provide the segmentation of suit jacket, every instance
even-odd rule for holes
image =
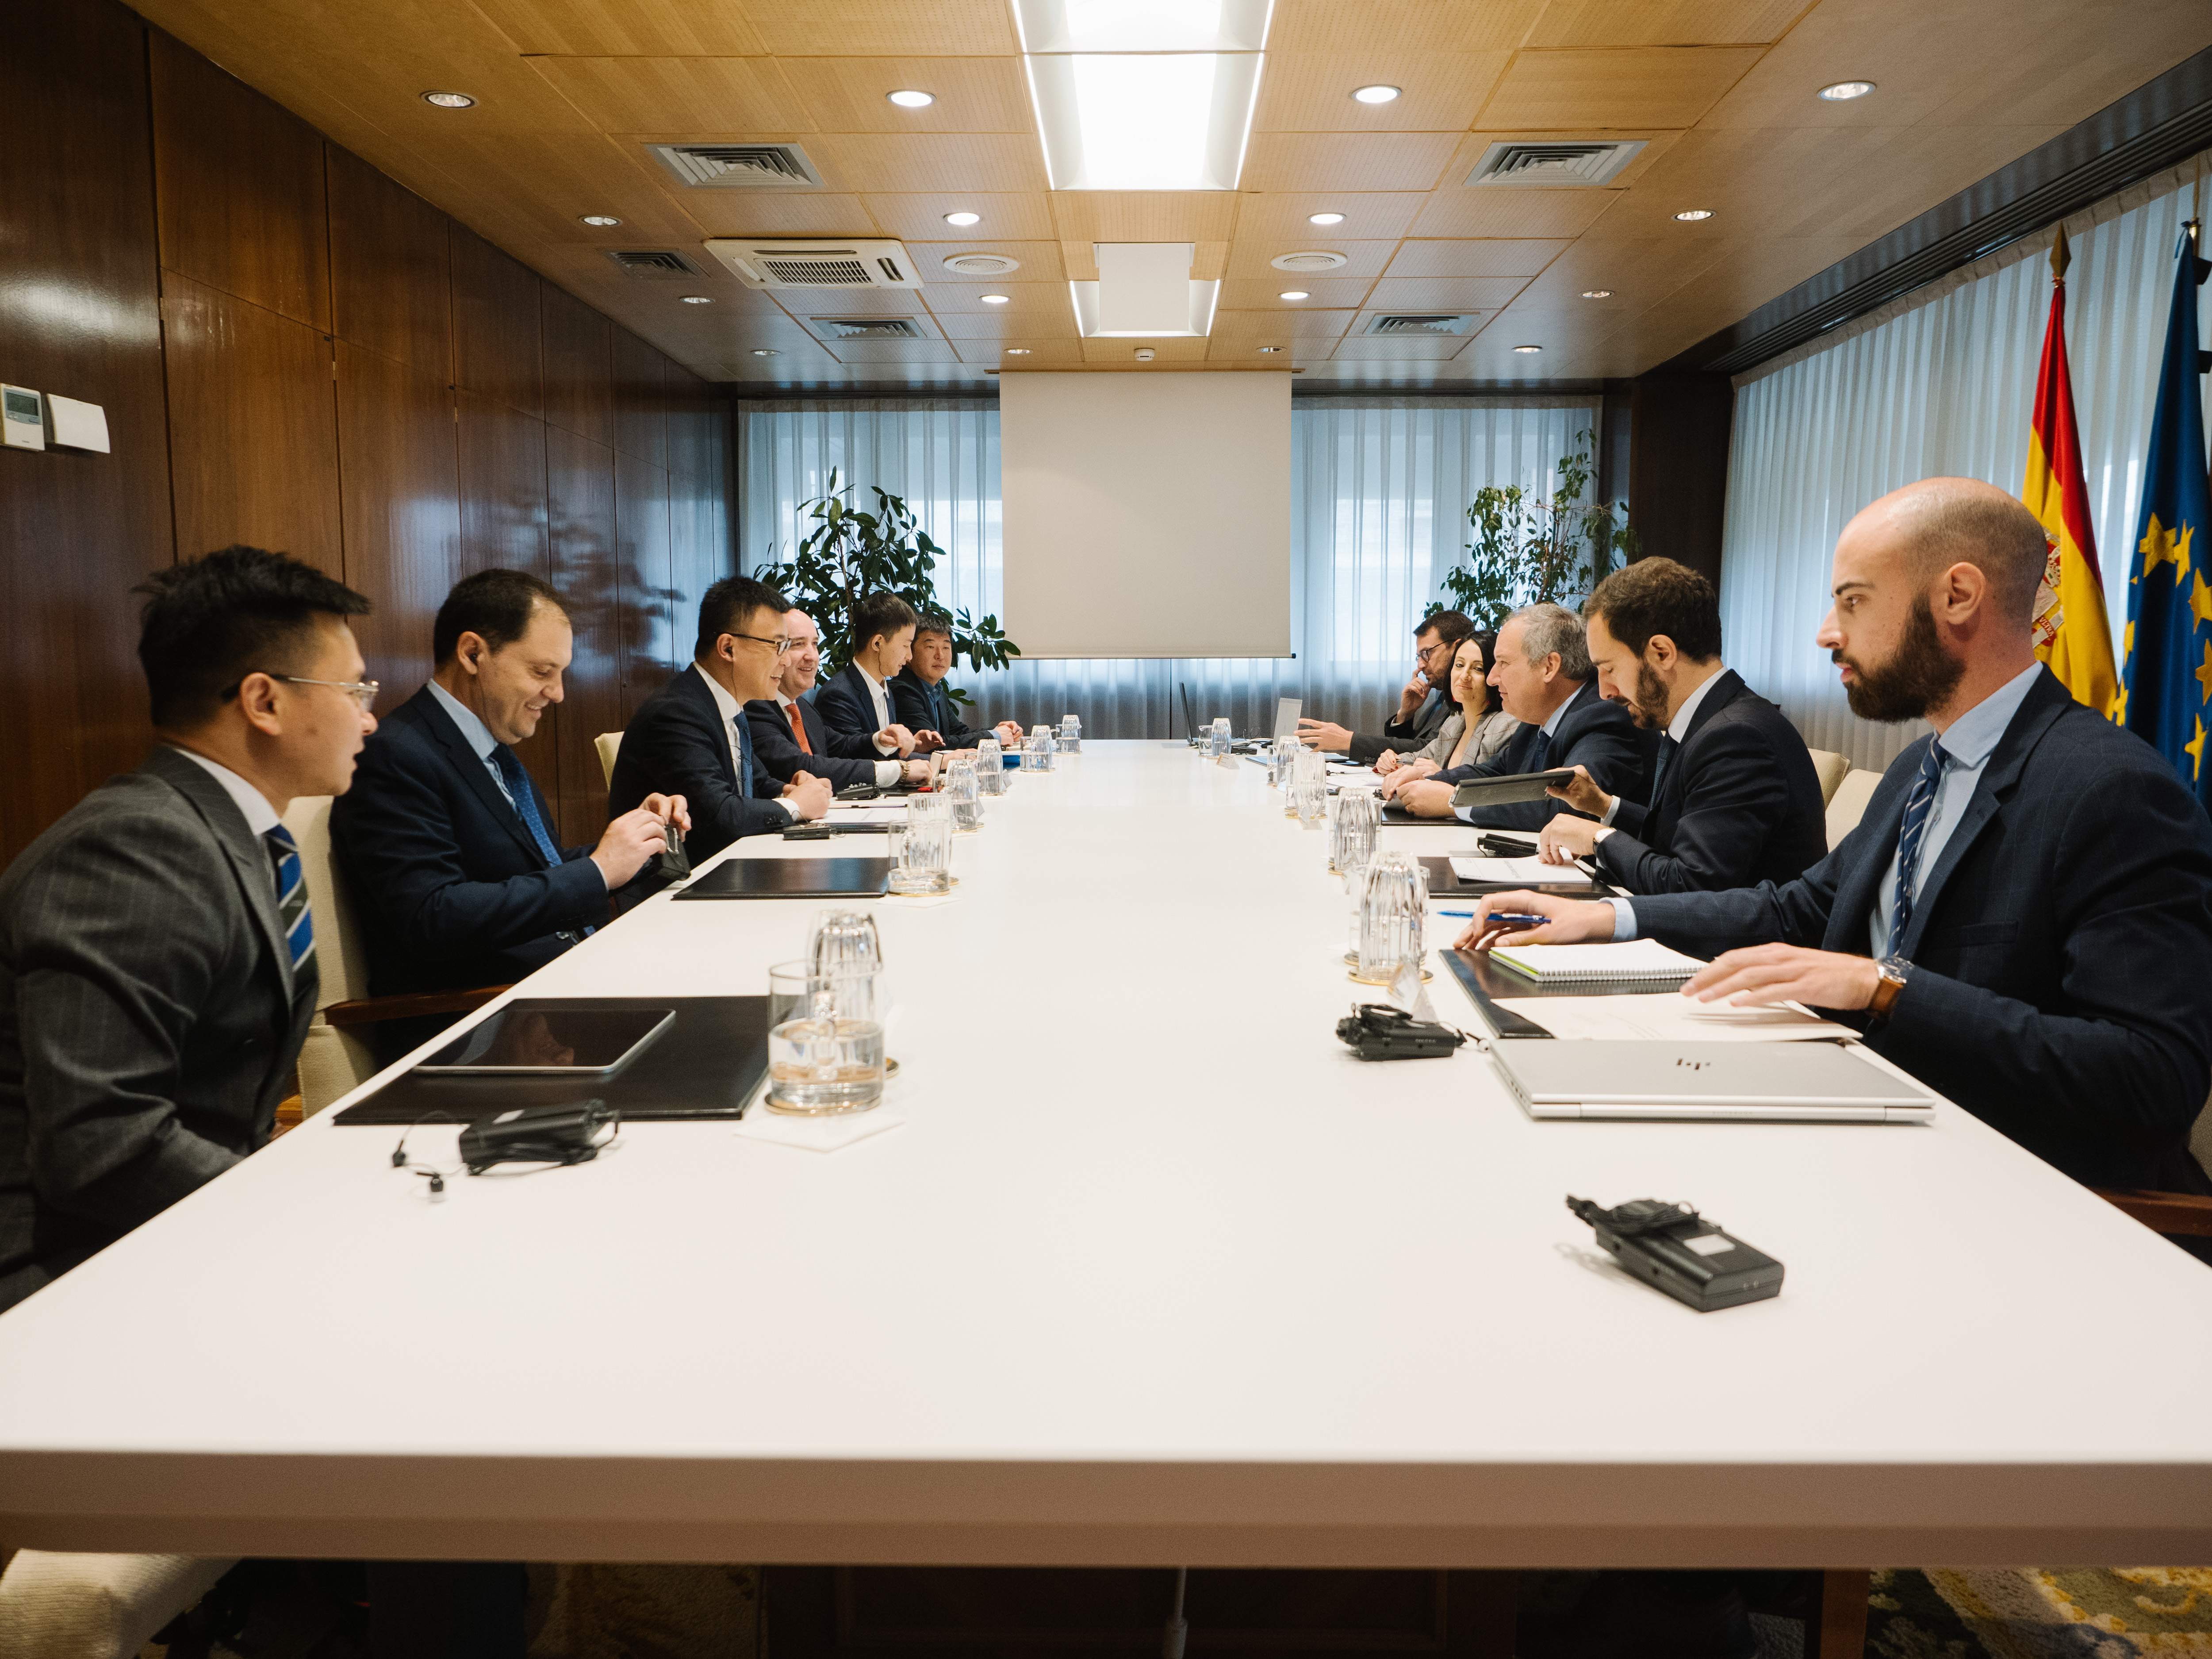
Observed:
[[[1627,800],[1642,800],[1646,794],[1644,754],[1628,711],[1597,695],[1595,680],[1584,684],[1569,700],[1549,742],[1546,769],[1583,765],[1601,787]],[[1511,775],[1532,770],[1538,741],[1543,735],[1541,725],[1524,723],[1519,732],[1492,760],[1439,771],[1437,780],[1452,784],[1479,777]],[[1472,821],[1487,826],[1537,831],[1555,812],[1570,810],[1559,799],[1547,799],[1493,806],[1477,812]]]
[[[641,705],[624,731],[610,787],[610,817],[633,810],[653,792],[683,793],[692,821],[685,848],[694,862],[713,856],[742,836],[781,830],[793,820],[775,799],[773,787],[763,791],[754,759],[749,720],[741,719],[726,727],[712,691],[696,668],[686,667]],[[745,763],[743,772],[732,763],[730,732],[733,729]]]
[[[517,981],[572,946],[586,928],[609,921],[610,899],[605,879],[585,848],[561,848],[561,862],[550,863],[459,730],[426,686],[386,718],[362,749],[352,787],[333,803],[331,823],[333,847],[364,935],[372,995],[475,988]],[[552,811],[533,781],[530,785],[538,813],[550,831]]]
[[[874,761],[839,756],[834,750],[818,712],[803,697],[792,705],[799,709],[811,750],[800,749],[780,702],[772,696],[744,704],[756,771],[756,788],[761,793],[770,793],[763,778],[772,779],[778,787],[802,773],[823,776],[837,787],[876,782]]]
[[[2186,1145],[2212,1073],[2212,821],[2166,762],[2142,740],[2077,703],[2047,671],[2040,673],[1990,759],[1960,821],[1923,878],[1899,953],[1915,964],[1889,1018],[1869,1028],[1870,1046],[2059,1169],[2089,1184],[2212,1192]],[[1791,883],[1633,899],[1638,929],[1700,955],[1773,940],[1865,956],[1876,890],[1896,850],[1906,799],[1931,738],[1912,743],[1888,768],[1857,828],[1827,857]]]
[[[1806,744],[1778,707],[1751,691],[1733,670],[1724,670],[1704,696],[1648,807],[1624,799],[1615,814],[1615,832],[1600,842],[1595,859],[1607,879],[1632,893],[1661,893],[1723,889],[1793,879],[1826,855],[1825,805]]]
[[[1469,763],[1494,758],[1519,733],[1522,723],[1499,710],[1492,710],[1481,718],[1468,757]],[[1449,763],[1465,729],[1465,716],[1455,708],[1446,717],[1433,737],[1419,750],[1400,756],[1404,760],[1425,759],[1442,768]]]
[[[1414,752],[1433,738],[1449,716],[1457,712],[1457,706],[1446,690],[1432,689],[1408,720],[1393,719],[1386,723],[1382,734],[1353,734],[1346,757],[1357,764],[1370,765],[1386,750],[1395,750],[1402,757]]]
[[[264,1145],[315,1009],[318,980],[313,957],[295,976],[277,914],[273,860],[222,785],[190,758],[163,746],[136,770],[105,782],[33,842],[0,877],[0,1309],[9,1307]]]
[[[816,707],[835,744],[842,739],[848,748],[855,739],[866,744],[867,755],[875,755],[872,737],[882,728],[876,717],[872,696],[863,672],[851,663],[820,686],[815,693]],[[899,720],[891,684],[886,684],[886,700],[891,703],[893,722]]]
[[[968,727],[943,682],[933,686],[915,673],[910,664],[887,683],[896,720],[911,730],[934,729],[944,739],[947,749],[974,748],[991,730]]]

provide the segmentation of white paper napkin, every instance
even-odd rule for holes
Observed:
[[[884,1103],[868,1112],[827,1117],[799,1117],[774,1113],[763,1102],[751,1108],[735,1127],[734,1133],[742,1138],[818,1152],[833,1152],[902,1126],[908,1120],[904,1108],[888,1097]]]

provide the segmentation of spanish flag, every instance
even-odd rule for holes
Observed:
[[[2045,526],[2049,553],[2034,618],[2035,652],[2077,701],[2110,715],[2119,688],[2088,506],[2066,353],[2064,330],[2064,272],[2070,258],[2062,226],[2052,251],[2053,292],[2035,397],[2022,500]]]

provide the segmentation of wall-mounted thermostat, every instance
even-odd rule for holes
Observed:
[[[36,390],[0,384],[0,433],[6,446],[40,450],[46,448],[44,416],[41,396]]]

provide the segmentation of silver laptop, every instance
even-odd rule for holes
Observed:
[[[1493,1041],[1490,1058],[1506,1086],[1532,1117],[1893,1122],[1929,1121],[1940,1097],[1869,1060],[1856,1047],[1822,1041],[1703,1042],[1580,1041],[1525,1038]]]
[[[1295,735],[1303,705],[1300,698],[1278,697],[1272,734],[1275,738]]]

